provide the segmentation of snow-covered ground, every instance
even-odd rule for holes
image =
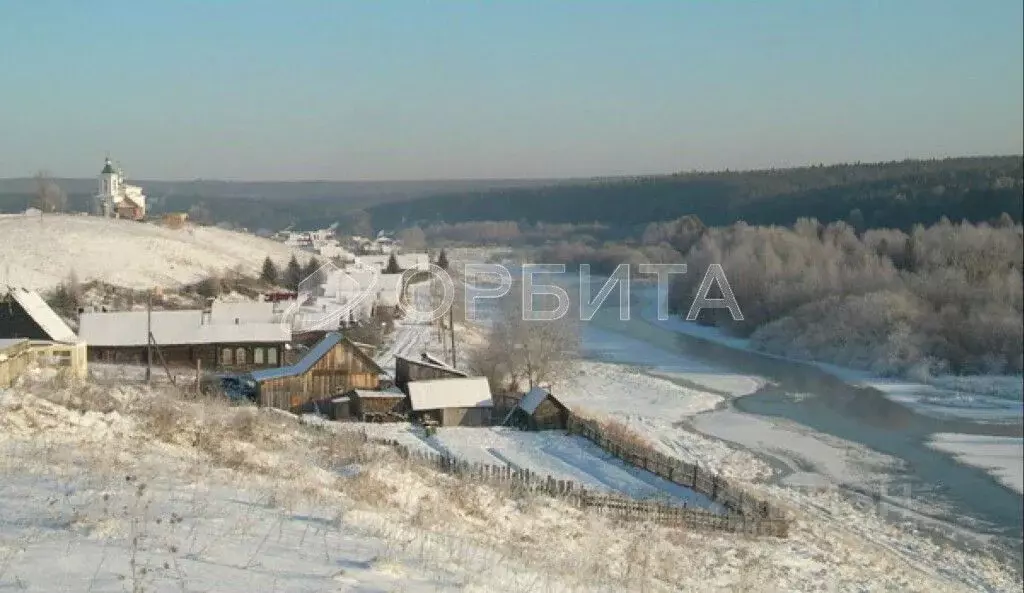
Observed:
[[[258,275],[264,259],[269,256],[282,268],[294,254],[303,264],[310,257],[309,253],[257,236],[210,227],[190,226],[176,230],[153,224],[97,217],[53,214],[34,217],[19,215],[0,215],[0,284],[20,285],[33,290],[45,290],[58,284],[74,271],[81,281],[101,280],[109,284],[136,289],[157,287],[171,288],[200,280],[212,272],[220,273],[238,268],[250,275]]]
[[[939,433],[932,436],[928,444],[934,448],[951,454],[961,463],[983,469],[995,477],[1002,483],[1020,493],[1024,493],[1024,465],[1021,460],[1024,456],[1024,439],[1019,438],[943,433]]]
[[[519,593],[541,592],[852,591],[1019,591],[1019,574],[1001,562],[897,529],[828,491],[807,496],[829,513],[800,511],[788,539],[751,538],[619,521],[570,507],[553,498],[521,495],[460,480],[399,459],[389,449],[363,445],[337,432],[302,426],[283,415],[203,401],[179,401],[173,394],[125,386],[69,386],[39,384],[0,393],[0,588],[31,591],[448,591]]]
[[[702,495],[624,463],[608,454],[585,439],[568,435],[561,431],[525,432],[514,429],[498,427],[441,427],[434,436],[426,437],[419,428],[403,424],[376,425],[370,429],[375,435],[396,440],[414,449],[432,453],[441,453],[471,462],[529,470],[541,476],[548,476],[561,480],[570,480],[587,489],[615,492],[639,499],[659,499],[671,504],[684,504],[719,511],[723,510]]]

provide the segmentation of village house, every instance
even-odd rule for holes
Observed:
[[[491,426],[493,413],[493,404],[487,379],[483,377],[460,377],[452,378],[422,380],[409,382],[406,387],[409,398],[409,408],[414,419],[424,423],[446,426]]]
[[[291,411],[310,411],[314,408],[329,409],[332,400],[352,389],[376,390],[380,388],[384,372],[369,355],[338,332],[330,332],[297,362],[285,367],[253,371],[247,376],[256,384],[257,400],[261,406],[270,407]]]
[[[146,216],[146,198],[141,187],[128,184],[125,180],[122,170],[114,168],[108,156],[99,177],[99,189],[96,198],[103,216],[133,220],[144,220]]]
[[[87,374],[87,352],[86,345],[42,298],[35,292],[20,288],[7,287],[0,295],[0,339],[15,340],[27,340],[29,353],[34,360],[60,367],[69,368],[74,376],[84,378]]]
[[[253,310],[233,304],[218,306],[214,303],[214,310],[140,311],[110,312],[87,312],[81,314],[79,336],[88,343],[89,361],[138,364],[147,362],[147,326],[151,327],[154,345],[152,354],[153,364],[165,363],[170,366],[198,366],[212,370],[243,370],[281,366],[283,362],[284,349],[291,339],[291,331],[286,325],[266,319],[265,307],[253,322]]]
[[[524,396],[518,402],[502,423],[506,426],[515,426],[524,430],[543,430],[566,429],[570,413],[569,408],[557,399],[548,389],[539,386],[533,388]]]

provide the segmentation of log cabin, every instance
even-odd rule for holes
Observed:
[[[381,384],[383,371],[370,356],[338,332],[330,332],[297,363],[285,367],[253,371],[248,375],[256,384],[258,405],[296,412],[316,409],[325,410],[330,409],[330,402],[352,389],[378,390]]]

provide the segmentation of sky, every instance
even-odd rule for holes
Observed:
[[[43,169],[60,178],[97,176],[107,152],[123,166],[129,179],[357,180],[584,177],[971,155],[1024,153],[1024,9],[1020,0],[774,0],[765,2],[664,0],[320,1],[204,1],[0,0],[0,177],[23,177]]]

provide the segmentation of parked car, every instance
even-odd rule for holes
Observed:
[[[220,394],[233,401],[256,401],[256,383],[245,375],[225,373],[209,375],[203,380],[202,391],[207,394]]]

